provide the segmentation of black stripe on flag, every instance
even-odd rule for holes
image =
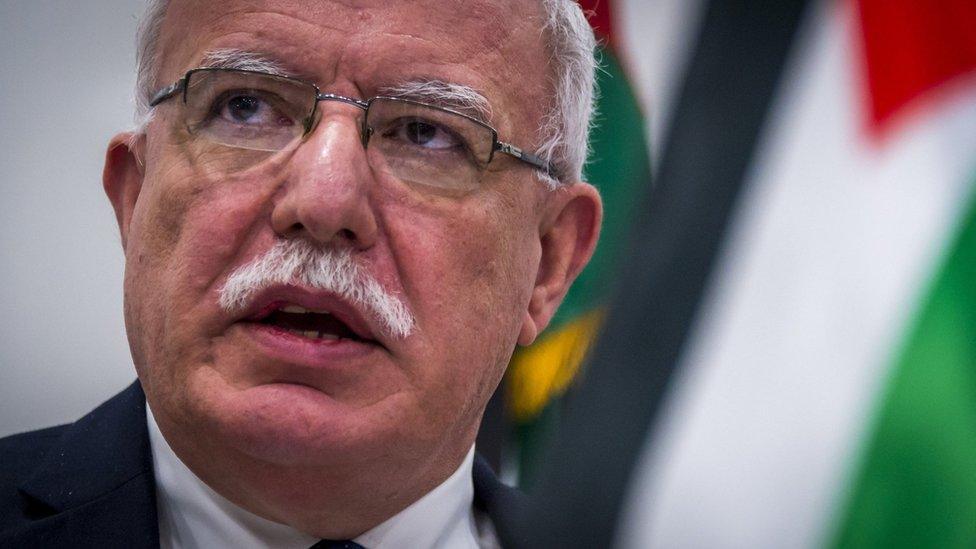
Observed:
[[[577,393],[567,404],[565,419],[544,459],[544,467],[530,512],[498,526],[507,547],[609,547],[633,471],[691,328],[732,211],[807,2],[803,0],[712,0],[706,5],[700,34],[683,82],[657,175],[658,179],[638,215],[610,315]]]

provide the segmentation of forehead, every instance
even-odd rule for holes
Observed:
[[[383,88],[409,81],[435,79],[471,86],[485,94],[495,111],[506,117],[540,119],[547,105],[549,75],[539,2],[516,0],[302,1],[292,0],[211,2],[173,0],[167,13],[159,46],[161,56],[160,85],[176,79],[186,70],[196,65],[208,50],[234,48],[264,54],[281,63],[287,69],[318,84],[324,90],[366,97]]]

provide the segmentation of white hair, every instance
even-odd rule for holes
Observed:
[[[595,36],[580,7],[574,0],[540,0],[544,12],[545,20],[542,31],[546,37],[552,71],[553,98],[537,132],[537,138],[541,144],[535,150],[535,154],[555,166],[558,179],[565,183],[581,180],[583,168],[588,154],[588,136],[594,114],[596,61],[594,56],[596,45]],[[135,98],[137,127],[141,132],[151,118],[149,103],[153,95],[164,83],[157,82],[160,62],[158,43],[169,0],[147,0],[147,7],[142,18],[137,35],[137,80]],[[539,171],[541,177],[553,185],[558,183]]]
[[[490,120],[492,112],[490,103],[481,93],[467,86],[436,80],[424,80],[407,82],[379,90],[382,95],[407,98],[455,109],[470,114],[485,121]]]
[[[166,12],[169,4],[169,0],[148,0],[146,8],[141,18],[136,37],[136,63],[137,77],[134,97],[135,109],[135,119],[138,131],[143,132],[150,121],[151,113],[150,101],[160,85],[157,81],[159,76],[160,54],[158,45]]]
[[[412,332],[415,322],[408,308],[396,297],[387,292],[371,275],[361,269],[352,259],[349,249],[319,249],[304,239],[279,240],[271,249],[250,262],[235,269],[220,289],[218,303],[225,311],[238,312],[246,308],[260,291],[277,284],[292,284],[319,291],[330,292],[366,310],[367,314],[380,323],[386,335],[397,338],[404,338]]]
[[[555,165],[564,182],[579,181],[589,152],[588,138],[595,112],[595,103],[598,92],[595,82],[596,60],[595,56],[596,42],[595,36],[579,5],[573,0],[541,0],[547,20],[543,30],[547,35],[554,75],[554,101],[544,118],[538,133],[542,144],[535,154]]]

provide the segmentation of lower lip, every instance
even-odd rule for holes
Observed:
[[[374,343],[350,339],[316,339],[304,337],[275,326],[251,322],[244,322],[237,324],[272,358],[293,363],[316,367],[335,365],[337,361],[343,361],[363,357],[377,350],[380,346]]]

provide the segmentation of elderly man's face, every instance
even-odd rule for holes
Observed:
[[[360,109],[336,102],[320,102],[321,120],[306,140],[249,168],[227,173],[205,157],[180,121],[181,100],[171,100],[157,107],[145,139],[129,149],[120,141],[109,151],[105,183],[119,218],[126,250],[126,322],[136,365],[156,418],[176,449],[186,455],[221,452],[283,466],[340,466],[352,463],[409,463],[420,470],[459,460],[472,442],[483,407],[500,379],[516,341],[528,344],[548,321],[571,280],[591,252],[600,210],[592,188],[548,192],[529,166],[497,155],[478,188],[458,194],[403,181],[370,167],[359,134]],[[499,137],[530,149],[540,144],[536,132],[552,93],[539,9],[533,2],[383,1],[178,2],[169,8],[160,47],[160,86],[173,82],[215,50],[233,49],[259,53],[329,92],[362,99],[404,82],[431,79],[471,86],[489,99]],[[407,337],[395,337],[364,307],[333,293],[286,285],[259,294],[244,312],[228,312],[218,304],[221,289],[235,269],[254,260],[282,241],[305,240],[318,248],[350,250],[352,262],[411,310],[416,324]],[[254,321],[256,312],[289,304],[337,312],[359,335],[335,341],[310,338]]]

